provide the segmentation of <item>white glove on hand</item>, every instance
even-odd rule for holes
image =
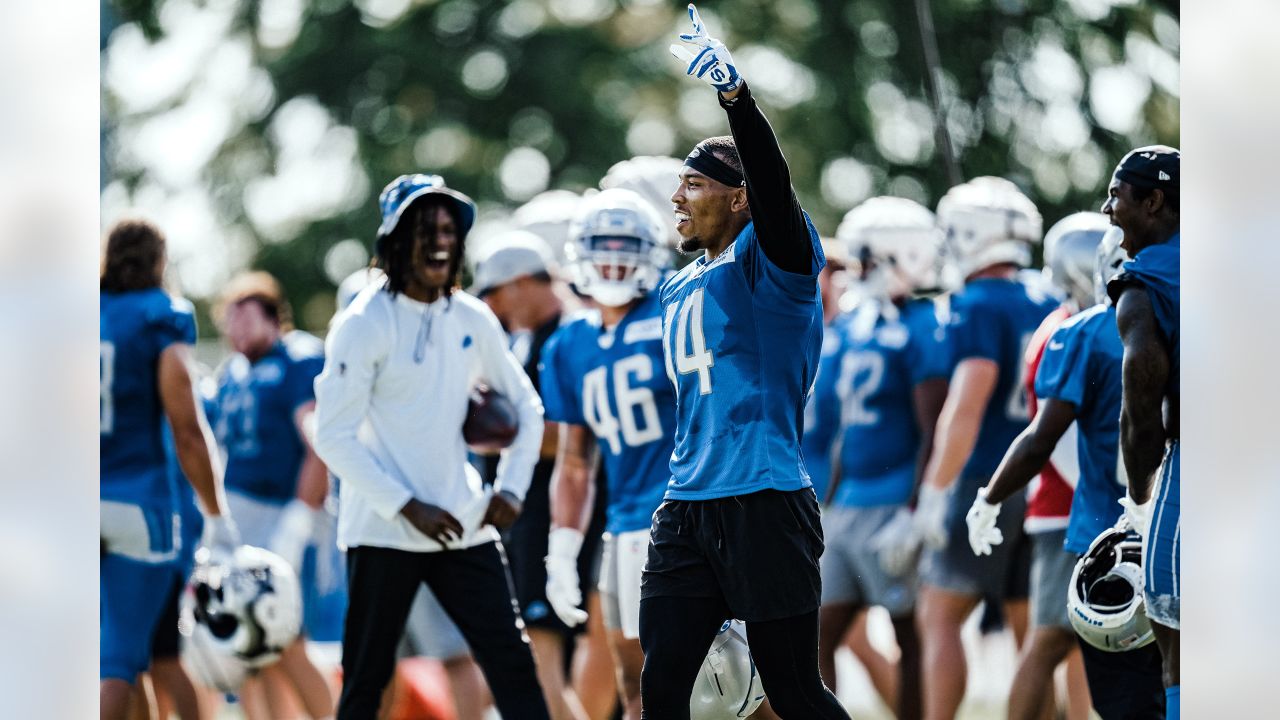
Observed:
[[[914,516],[916,530],[925,545],[934,549],[940,549],[946,546],[949,538],[946,525],[950,489],[939,489],[926,483],[920,489]]]
[[[674,56],[686,64],[686,74],[703,80],[722,93],[731,92],[739,86],[741,79],[729,51],[721,41],[709,36],[696,8],[693,4],[689,4],[688,13],[693,26],[693,33],[678,35],[681,41],[693,47],[694,51],[674,43],[668,48]]]
[[[986,488],[981,488],[965,517],[968,530],[968,538],[970,547],[977,556],[990,555],[993,546],[1001,544],[1003,540],[1002,532],[996,525],[1001,507],[1001,503],[991,504],[986,499],[987,493]]]
[[[1120,498],[1118,502],[1124,507],[1124,516],[1129,522],[1130,527],[1142,537],[1146,539],[1151,520],[1152,503],[1150,499],[1143,503],[1138,503],[1127,494]]]
[[[220,516],[206,516],[202,535],[201,544],[206,551],[203,558],[196,558],[200,562],[226,563],[230,561],[236,549],[242,544],[238,528],[228,514]]]
[[[913,514],[910,509],[903,507],[898,510],[889,522],[871,537],[870,546],[877,554],[881,566],[889,575],[900,576],[910,572],[920,546],[920,538],[915,528]]]
[[[580,607],[582,599],[577,568],[577,558],[583,542],[583,534],[576,529],[563,527],[554,527],[549,535],[548,554],[546,558],[547,580],[546,593],[548,601],[559,618],[570,628],[587,621],[587,613]]]
[[[270,540],[268,549],[286,561],[300,577],[304,553],[311,540],[315,524],[316,511],[299,499],[293,499],[285,506],[279,519],[277,527]]]

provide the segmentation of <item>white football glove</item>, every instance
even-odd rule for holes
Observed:
[[[920,489],[914,516],[916,530],[924,544],[933,549],[940,549],[946,547],[949,537],[946,525],[946,521],[951,488],[939,489],[926,483]]]
[[[899,509],[887,524],[874,534],[870,540],[870,546],[877,554],[880,565],[889,575],[900,576],[910,572],[920,547],[920,539],[914,524],[913,513],[909,508],[904,507]]]
[[[721,41],[709,36],[696,8],[693,4],[689,4],[688,13],[693,26],[693,33],[678,35],[681,41],[693,47],[693,51],[678,44],[669,45],[669,50],[677,58],[686,64],[686,74],[703,80],[722,93],[731,92],[739,86],[741,79],[729,51]]]
[[[1143,503],[1138,503],[1127,493],[1117,501],[1124,507],[1124,516],[1129,522],[1130,527],[1142,537],[1146,539],[1151,520],[1152,503],[1150,499]]]
[[[993,545],[1000,545],[1003,541],[1002,531],[996,525],[1001,507],[1000,503],[992,504],[987,501],[987,488],[981,488],[966,516],[969,544],[976,556],[991,555]]]
[[[205,551],[202,558],[196,558],[200,562],[228,563],[241,543],[240,535],[237,527],[229,515],[205,516],[201,544]]]
[[[583,534],[576,529],[563,527],[554,527],[549,535],[548,554],[546,558],[547,580],[546,593],[548,601],[559,618],[570,628],[587,621],[587,613],[580,607],[582,599],[577,568],[577,558],[583,542]]]
[[[293,499],[284,507],[275,530],[268,544],[268,550],[278,555],[288,563],[300,577],[305,550],[311,541],[316,523],[316,511],[301,500]]]

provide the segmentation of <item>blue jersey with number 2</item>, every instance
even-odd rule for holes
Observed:
[[[764,489],[797,490],[811,485],[800,448],[805,400],[817,372],[823,332],[823,319],[817,277],[825,262],[816,230],[806,216],[813,261],[808,274],[784,272],[765,256],[751,223],[746,226],[728,248],[714,260],[700,257],[668,281],[661,290],[664,351],[667,372],[676,389],[678,419],[667,499],[701,500],[753,493]]]
[[[662,500],[670,474],[668,466],[674,445],[675,411],[674,391],[663,370],[661,311],[656,292],[648,294],[613,328],[605,331],[598,311],[588,312],[559,328],[542,348],[540,386],[546,420],[589,426],[601,448],[608,485],[606,531],[615,534],[649,528],[653,514]]]

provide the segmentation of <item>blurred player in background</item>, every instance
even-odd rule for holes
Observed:
[[[340,719],[374,719],[394,666],[396,649],[418,586],[425,581],[462,632],[486,676],[499,712],[506,718],[549,718],[520,615],[512,602],[509,572],[494,528],[508,528],[519,514],[542,436],[541,403],[509,350],[499,323],[484,303],[456,289],[466,235],[475,221],[476,207],[468,197],[446,186],[440,176],[406,175],[391,182],[380,195],[381,222],[376,241],[376,265],[386,273],[386,283],[361,292],[335,322],[327,340],[325,369],[316,381],[316,448],[343,483],[338,541],[348,552],[349,605],[344,636]],[[481,380],[509,399],[518,412],[518,432],[503,458],[493,487],[486,490],[468,461],[462,431],[472,386]]]
[[[841,316],[841,299],[849,288],[845,264],[846,252],[836,240],[822,238],[822,249],[827,262],[817,278],[823,307],[823,342],[813,391],[809,395],[806,402],[801,447],[806,467],[816,495],[824,505],[829,499],[827,493],[832,477],[831,446],[837,430],[838,417],[828,418],[829,422],[820,421],[816,414],[815,400],[818,388],[834,384],[839,338],[834,331],[834,325]]]
[[[707,138],[690,151],[673,196],[681,252],[700,255],[662,286],[661,295],[665,368],[676,389],[677,418],[670,479],[664,501],[654,515],[641,594],[640,634],[645,656],[641,687],[644,717],[663,720],[689,718],[692,687],[717,631],[730,616],[744,620],[753,657],[775,713],[785,718],[848,718],[818,672],[819,557],[824,549],[819,509],[800,451],[804,403],[815,376],[820,352],[823,318],[817,277],[825,262],[817,233],[795,197],[787,164],[772,131],[722,43],[708,35],[693,5],[688,6],[694,30],[680,38],[694,49],[671,46],[690,74],[714,86],[734,136]]]
[[[554,720],[593,717],[566,674],[568,656],[573,654],[575,629],[561,620],[548,601],[546,557],[551,520],[550,489],[558,442],[557,426],[551,424],[545,432],[522,515],[504,536],[518,601],[537,657],[539,676]],[[553,252],[540,237],[528,231],[514,230],[493,237],[476,262],[470,292],[486,302],[510,335],[512,353],[523,367],[535,389],[541,394],[540,364],[545,344],[564,321],[566,304]],[[593,563],[599,545],[596,539],[582,556],[582,577],[594,577]],[[612,712],[613,694],[609,685],[602,690],[610,706],[600,712]],[[609,663],[608,648],[603,646],[603,661]],[[581,591],[587,596],[591,585],[586,585]]]
[[[1066,217],[1051,227],[1045,238],[1045,258],[1051,279],[1068,298],[1045,318],[1026,349],[1026,390],[1032,421],[1009,448],[990,483],[979,491],[966,515],[971,549],[981,556],[1003,540],[995,525],[1004,499],[1030,484],[1024,529],[1032,544],[1030,596],[1030,634],[1010,689],[1009,718],[1030,720],[1041,716],[1052,698],[1055,667],[1070,657],[1069,682],[1075,690],[1068,704],[1070,719],[1089,717],[1087,688],[1083,694],[1075,686],[1083,681],[1082,673],[1077,678],[1077,639],[1068,619],[1065,599],[1076,560],[1098,533],[1076,533],[1082,537],[1068,544],[1069,517],[1073,514],[1073,490],[1081,484],[1083,439],[1078,439],[1080,419],[1095,433],[1110,426],[1112,440],[1118,413],[1118,386],[1106,382],[1120,379],[1101,348],[1091,368],[1088,335],[1066,330],[1100,315],[1090,332],[1106,329],[1107,311],[1102,307],[1093,308],[1096,294],[1094,271],[1098,249],[1109,224],[1102,214],[1080,212]],[[1080,337],[1081,349],[1066,350],[1064,336]],[[1066,374],[1076,383],[1068,389],[1061,387]],[[1106,485],[1104,475],[1088,482]],[[1114,485],[1114,462],[1110,467],[1110,485]],[[1102,474],[1099,468],[1089,467],[1090,475]]]
[[[140,219],[119,222],[108,232],[100,273],[100,638],[101,718],[123,718],[127,713],[131,686],[150,663],[154,631],[164,615],[174,581],[184,569],[178,566],[181,539],[180,498],[168,471],[162,429],[166,419],[172,433],[175,454],[206,515],[204,542],[216,558],[228,558],[240,541],[223,496],[221,463],[196,393],[192,354],[196,331],[193,309],[189,302],[169,295],[162,289],[166,260],[164,235],[153,225]]]
[[[315,402],[313,383],[323,366],[323,345],[312,335],[292,331],[291,309],[276,279],[266,272],[248,272],[231,279],[216,310],[222,332],[234,353],[223,363],[218,378],[216,435],[227,456],[226,480],[228,503],[240,522],[245,543],[276,552],[302,579],[304,554],[328,493],[328,471],[310,446]],[[309,718],[326,718],[334,714],[334,700],[327,682],[306,654],[306,637],[301,635],[283,651],[280,660],[247,680],[241,694],[249,698],[263,692],[270,719],[296,716],[295,692]],[[249,699],[245,708],[256,717],[259,704]]]
[[[560,423],[560,450],[551,489],[551,528],[546,559],[546,596],[559,618],[572,627],[589,619],[581,609],[579,559],[591,521],[598,447],[604,458],[608,502],[599,590],[604,619],[617,669],[617,692],[624,704],[626,720],[640,719],[640,675],[644,657],[639,641],[640,578],[645,559],[651,516],[660,503],[670,475],[668,465],[674,444],[674,391],[662,368],[661,314],[655,291],[670,261],[663,222],[645,199],[628,189],[608,189],[584,201],[574,220],[566,253],[576,288],[596,301],[597,309],[584,312],[558,330],[546,344],[542,357],[541,388],[547,418]]]
[[[838,427],[836,458],[839,472],[828,495],[832,501],[822,520],[828,546],[822,558],[823,602],[821,613],[820,655],[825,682],[835,688],[835,650],[860,611],[877,604],[889,612],[901,653],[896,696],[885,700],[901,719],[921,717],[919,646],[914,621],[916,585],[912,552],[883,563],[873,539],[890,524],[909,522],[908,506],[929,456],[935,425],[946,395],[948,359],[941,326],[932,300],[912,296],[935,286],[941,239],[931,211],[910,200],[878,196],[848,212],[836,233],[850,257],[858,258],[862,298],[830,335],[836,343],[834,378],[825,383],[820,375],[816,417],[820,424]]]
[[[1180,152],[1165,145],[1134,149],[1122,159],[1115,171],[1102,210],[1124,232],[1123,247],[1132,259],[1108,285],[1108,294],[1116,304],[1117,323],[1124,348],[1123,389],[1120,430],[1121,450],[1129,481],[1124,510],[1144,540],[1145,610],[1163,658],[1167,718],[1180,717],[1180,475],[1179,471],[1180,361],[1179,307],[1180,299]]]
[[[938,424],[933,451],[922,483],[914,519],[926,547],[921,559],[921,589],[917,617],[922,635],[925,717],[936,720],[953,718],[965,694],[967,667],[959,630],[981,599],[1000,599],[1020,645],[1025,633],[1029,551],[1022,529],[1026,494],[1013,495],[999,525],[1006,541],[987,556],[976,557],[969,547],[964,517],[979,489],[986,485],[1011,441],[1025,428],[1030,416],[1025,390],[1023,355],[1034,331],[1058,303],[1017,278],[1019,269],[1030,265],[1032,246],[1041,241],[1041,217],[1035,206],[1012,182],[996,177],[980,177],[950,189],[938,204],[938,220],[966,285],[950,299],[948,338],[953,370],[947,396]]]

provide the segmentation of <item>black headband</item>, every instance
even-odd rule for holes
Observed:
[[[684,162],[685,166],[727,186],[735,188],[745,186],[745,180],[743,174],[714,156],[712,152],[696,146],[689,154]]]
[[[1178,150],[1165,146],[1148,146],[1131,151],[1121,161],[1114,172],[1114,178],[1134,186],[1144,188],[1172,189],[1177,191],[1180,180],[1180,154]]]

